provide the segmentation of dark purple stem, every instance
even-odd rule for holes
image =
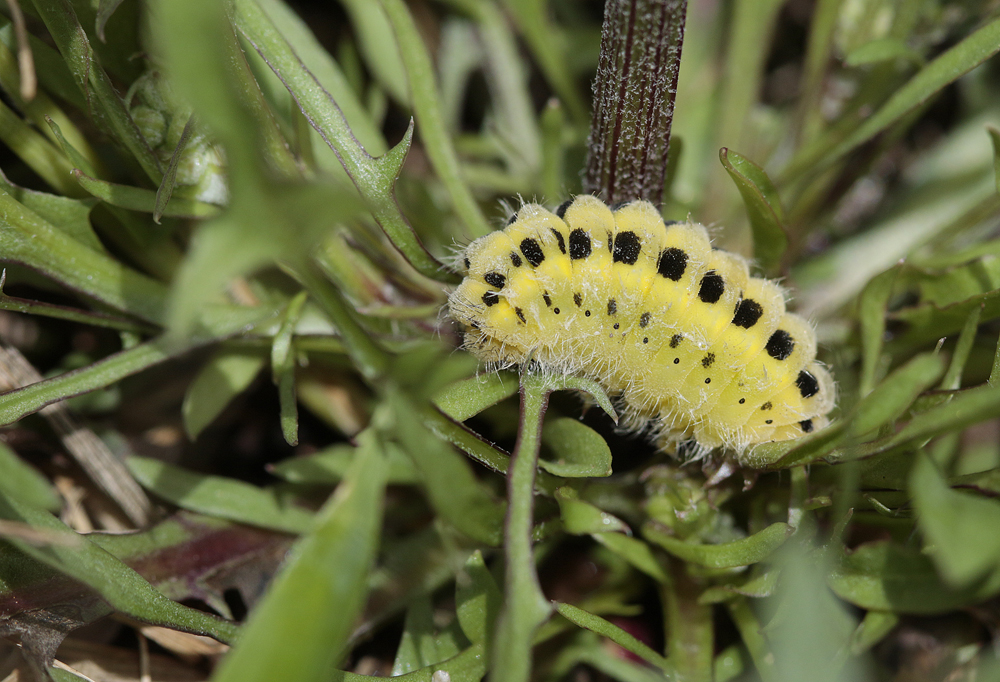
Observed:
[[[600,196],[609,203],[645,198],[658,206],[662,203],[665,172],[670,148],[670,134],[683,41],[687,0],[608,0],[606,5],[599,64],[594,86],[594,105],[583,186],[585,192]]]

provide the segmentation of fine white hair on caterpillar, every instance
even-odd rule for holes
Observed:
[[[587,376],[621,397],[627,425],[652,432],[666,448],[694,439],[701,454],[719,446],[742,453],[759,443],[790,440],[824,427],[835,402],[835,385],[829,372],[816,361],[815,331],[805,319],[786,311],[784,293],[775,281],[751,276],[745,258],[712,247],[703,225],[687,222],[665,223],[653,204],[639,200],[611,208],[593,196],[581,195],[561,205],[554,213],[536,204],[524,204],[506,227],[472,242],[460,257],[466,277],[449,298],[450,315],[464,328],[464,347],[492,367],[506,367],[532,360],[547,372]]]

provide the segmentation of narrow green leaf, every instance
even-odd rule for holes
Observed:
[[[983,306],[973,307],[968,316],[962,329],[946,373],[939,388],[943,390],[956,390],[960,388],[962,375],[974,342],[983,310]]]
[[[910,486],[919,526],[925,537],[925,549],[947,582],[955,587],[964,587],[980,579],[988,572],[995,572],[1000,566],[1000,536],[996,532],[1000,519],[1000,502],[972,493],[952,490],[943,479],[927,454],[919,454],[910,475]]]
[[[100,0],[97,13],[95,25],[95,31],[102,42],[106,42],[104,33],[106,25],[108,21],[124,0]]]
[[[90,249],[50,223],[18,201],[8,192],[0,188],[0,252],[5,260],[17,261],[34,268],[68,287],[93,297],[116,309],[130,313],[150,322],[159,323],[165,318],[166,288],[159,282],[125,266],[103,253]]]
[[[438,95],[439,91],[431,58],[410,12],[402,0],[379,0],[392,26],[407,74],[414,113],[424,142],[427,155],[449,193],[456,212],[471,235],[482,236],[492,231],[468,187],[462,179],[462,173],[458,158],[445,128]]]
[[[666,658],[659,654],[624,630],[603,618],[567,603],[555,602],[555,607],[558,613],[577,625],[592,631],[611,640],[628,651],[643,659],[652,665],[664,671],[670,671],[670,666]]]
[[[95,233],[90,221],[90,213],[97,202],[92,198],[76,199],[32,190],[14,185],[0,171],[0,185],[15,199],[55,228],[60,230],[87,247],[100,253],[106,253],[106,249]]]
[[[358,143],[339,105],[298,56],[288,39],[279,32],[267,16],[253,0],[239,0],[236,4],[236,27],[265,60],[294,96],[305,117],[337,154],[345,169],[371,210],[374,217],[393,243],[419,272],[434,279],[448,278],[441,265],[428,254],[400,212],[393,196],[393,187],[412,140],[412,124],[398,145],[382,156],[374,158]]]
[[[1000,415],[1000,390],[985,385],[959,392],[948,402],[922,413],[899,432],[883,444],[883,450],[907,443],[924,440],[947,432],[960,430],[965,427]]]
[[[187,390],[182,407],[185,431],[192,440],[196,439],[203,429],[210,424],[235,397],[247,389],[262,369],[266,361],[264,353],[257,349],[223,346],[205,363]]]
[[[582,126],[586,124],[589,117],[588,108],[580,94],[579,88],[569,64],[569,54],[571,43],[561,29],[550,17],[547,3],[542,0],[504,0],[504,5],[511,14],[538,63],[539,67],[560,99],[567,107],[575,124]]]
[[[212,306],[204,311],[203,320],[208,336],[179,344],[171,339],[159,338],[114,354],[83,368],[64,373],[53,378],[0,394],[0,425],[9,424],[54,402],[105,387],[123,378],[209,342],[233,335],[263,321],[272,315],[272,311],[232,306]]]
[[[844,64],[849,67],[854,67],[896,60],[906,60],[917,66],[922,66],[924,62],[923,56],[918,52],[910,47],[902,40],[890,37],[873,40],[851,51],[844,60]]]
[[[784,216],[777,190],[763,169],[744,157],[724,147],[720,151],[720,161],[736,185],[744,202],[753,232],[754,246],[754,255],[764,269],[772,271],[777,268],[788,245],[788,240],[784,225]]]
[[[118,94],[110,78],[101,65],[69,0],[35,0],[34,5],[71,71],[77,86],[84,95],[89,106],[97,109],[96,122],[121,143],[141,166],[151,180],[158,184],[162,176],[161,166],[130,115],[124,102]]]
[[[594,539],[599,543],[628,562],[628,563],[660,583],[666,583],[669,579],[661,562],[657,559],[649,545],[640,539],[619,533],[598,533],[593,535]]]
[[[151,190],[107,182],[93,178],[79,169],[72,172],[82,187],[90,194],[111,205],[130,210],[146,213],[154,213],[157,194]],[[162,215],[169,217],[196,218],[209,218],[218,216],[221,211],[219,206],[181,197],[172,197],[163,208]]]
[[[748,537],[728,543],[712,545],[688,542],[675,538],[656,525],[648,524],[643,528],[643,535],[675,556],[699,565],[711,568],[732,568],[755,564],[767,558],[788,539],[793,530],[787,523],[775,523]]]
[[[998,194],[1000,194],[1000,130],[993,126],[987,126],[987,130],[993,147],[993,159],[994,173]]]
[[[781,573],[776,592],[777,611],[767,632],[774,663],[774,679],[789,682],[807,679],[817,682],[852,682],[867,677],[858,661],[842,654],[848,649],[857,624],[855,615],[825,587],[824,583],[828,570],[822,553],[811,551],[797,543],[781,551],[778,563]]]
[[[295,375],[296,357],[293,341],[293,334],[308,297],[307,291],[299,292],[288,304],[282,316],[278,331],[273,338],[271,355],[272,379],[279,391],[280,418],[283,435],[287,443],[293,446],[298,444],[298,423],[297,400],[295,385]]]
[[[881,356],[884,342],[885,320],[887,305],[897,278],[901,269],[899,265],[874,276],[865,287],[860,296],[858,315],[861,328],[862,358],[862,369],[859,389],[862,397],[868,395],[874,387],[876,370]]]
[[[866,396],[857,407],[849,428],[850,435],[859,436],[867,433],[902,416],[917,397],[935,383],[945,370],[945,362],[940,354],[927,353],[917,356],[895,371]]]
[[[343,0],[342,4],[350,17],[361,51],[366,63],[377,80],[398,103],[409,106],[409,95],[406,71],[392,32],[392,28],[383,10],[378,4],[364,0]]]
[[[399,436],[398,443],[412,459],[420,475],[432,504],[440,515],[469,537],[493,546],[499,545],[502,535],[504,508],[476,478],[468,463],[424,426],[420,408],[399,394],[394,394],[390,399]],[[428,413],[432,408],[428,407],[423,409]]]
[[[357,455],[357,449],[351,445],[341,444],[329,447],[307,456],[288,459],[271,466],[269,471],[284,480],[293,483],[320,485],[332,485],[341,481],[346,475]],[[404,485],[416,483],[421,479],[412,461],[399,446],[393,443],[385,443],[384,448],[387,464],[387,484]]]
[[[851,641],[851,651],[853,655],[858,655],[872,648],[899,624],[900,618],[897,614],[890,612],[869,610],[855,631]]]
[[[71,176],[72,166],[69,161],[58,148],[26,122],[4,103],[0,103],[0,140],[19,158],[51,187],[64,194],[77,197],[81,196],[81,189],[74,184]]]
[[[305,509],[280,500],[273,490],[264,489],[227,477],[203,475],[188,471],[151,458],[131,457],[126,461],[130,471],[141,484],[153,493],[183,508],[216,517],[295,534],[306,533],[313,525],[313,515]]]
[[[330,679],[330,671],[342,653],[367,597],[367,583],[379,545],[386,466],[380,445],[372,431],[359,444],[359,455],[348,477],[318,515],[313,530],[298,543],[261,603],[253,611],[238,644],[223,660],[213,677],[214,682],[245,682],[249,680],[294,680],[308,682]]]
[[[929,63],[893,94],[881,108],[865,120],[845,139],[828,150],[817,147],[818,151],[808,149],[793,161],[785,171],[787,175],[793,175],[808,169],[814,173],[826,168],[927,102],[945,87],[1000,51],[1000,19],[995,19],[981,27]]]
[[[5,445],[0,442],[0,491],[9,496],[17,498],[32,506],[52,512],[58,512],[61,507],[61,500],[47,480],[33,468],[27,464]]]
[[[153,213],[153,221],[159,225],[161,218],[164,214],[166,206],[171,198],[175,185],[178,167],[183,154],[191,137],[193,131],[195,120],[193,116],[189,116],[181,135],[173,152],[155,194]]]
[[[589,379],[578,377],[562,375],[563,376],[549,376],[546,380],[550,391],[567,390],[574,390],[583,392],[591,396],[608,416],[617,424],[618,416],[605,389],[598,383]]]
[[[60,53],[48,43],[29,33],[28,41],[35,66],[36,75],[40,84],[45,90],[70,104],[79,111],[87,111],[87,101],[75,82],[74,77]],[[16,53],[19,48],[17,35],[12,23],[8,21],[0,31],[0,40],[12,53]]]
[[[403,675],[436,663],[440,660],[435,645],[435,628],[431,598],[427,595],[420,595],[409,604],[403,627],[403,633],[398,646],[391,673],[392,677]]]
[[[210,636],[224,642],[232,642],[237,636],[237,626],[214,616],[173,602],[155,589],[137,573],[106,551],[70,529],[49,513],[23,503],[17,499],[0,494],[0,517],[25,523],[54,534],[64,540],[41,547],[12,538],[6,540],[25,554],[92,587],[117,610],[141,621]]]

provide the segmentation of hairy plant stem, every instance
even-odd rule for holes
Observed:
[[[662,203],[677,82],[683,41],[687,4],[686,0],[610,0],[606,5],[599,64],[594,86],[594,106],[583,185],[584,192],[597,194],[609,203],[645,198],[658,206]]]
[[[506,559],[505,592],[505,607],[500,616],[490,662],[490,679],[496,682],[524,682],[530,677],[532,641],[536,630],[548,617],[552,610],[539,585],[532,550],[534,488],[544,414],[553,385],[545,376],[524,373],[520,383],[521,411],[518,437],[508,470],[508,505],[505,527],[504,547]]]

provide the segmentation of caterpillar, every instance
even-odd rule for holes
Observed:
[[[536,204],[524,204],[504,228],[473,241],[463,252],[464,279],[449,297],[449,313],[462,326],[465,348],[492,367],[506,367],[532,361],[546,371],[589,377],[620,398],[627,424],[655,431],[662,446],[669,449],[694,440],[700,455],[720,446],[742,454],[756,444],[793,439],[825,426],[835,401],[835,387],[830,373],[816,361],[815,331],[805,319],[786,311],[783,290],[772,280],[751,276],[745,258],[712,247],[705,227],[691,222],[665,222],[651,202],[637,201],[610,207],[592,195],[581,195],[564,203],[553,213]]]

